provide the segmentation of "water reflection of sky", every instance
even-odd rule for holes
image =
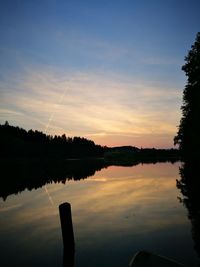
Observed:
[[[179,193],[176,187],[176,180],[179,176],[178,164],[161,163],[157,164],[138,165],[134,167],[112,167],[96,172],[95,176],[79,181],[69,181],[65,184],[52,184],[35,191],[25,191],[21,194],[9,196],[6,202],[1,201],[0,211],[1,247],[3,266],[52,266],[62,266],[62,245],[58,206],[63,202],[71,202],[72,210],[76,243],[76,266],[127,266],[130,259],[137,250],[145,249],[171,257],[181,261],[189,266],[195,266],[195,253],[192,249],[193,245],[190,232],[190,226],[185,208],[180,204],[177,198]]]

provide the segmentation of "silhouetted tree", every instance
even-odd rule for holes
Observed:
[[[174,139],[174,143],[178,145],[184,159],[185,158],[190,158],[197,159],[200,148],[200,87],[200,32],[198,32],[194,43],[191,47],[191,49],[185,59],[186,62],[182,69],[185,73],[187,77],[187,83],[183,92],[183,104],[181,108],[182,110],[182,116],[177,134]]]
[[[177,134],[174,139],[174,143],[179,145],[179,148],[184,161],[180,170],[181,179],[177,181],[177,187],[180,189],[183,196],[181,200],[184,204],[188,210],[188,216],[191,221],[192,227],[192,234],[194,241],[194,246],[200,258],[200,197],[199,190],[200,186],[199,171],[199,166],[200,160],[199,156],[200,146],[200,125],[199,121],[200,117],[200,32],[196,35],[196,39],[189,52],[185,59],[185,65],[181,68],[185,73],[187,77],[187,83],[184,90],[183,95],[182,116]]]

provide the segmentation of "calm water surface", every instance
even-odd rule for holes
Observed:
[[[76,181],[67,181],[66,184],[58,183],[49,184],[39,189],[30,191],[26,190],[19,194],[9,196],[6,201],[0,200],[0,249],[1,253],[0,266],[63,266],[63,250],[58,207],[62,202],[70,202],[72,206],[72,212],[76,245],[75,262],[75,267],[86,266],[127,266],[135,252],[139,250],[147,250],[173,258],[185,264],[189,267],[198,267],[197,255],[193,247],[193,241],[191,237],[191,224],[187,217],[187,211],[177,198],[181,194],[176,187],[176,179],[179,179],[179,163],[158,163],[156,164],[142,164],[132,167],[122,167],[112,166],[95,173],[95,175],[84,180]]]

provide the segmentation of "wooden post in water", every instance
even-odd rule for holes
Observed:
[[[60,205],[59,206],[60,219],[62,231],[63,243],[64,249],[64,253],[63,266],[67,266],[72,267],[74,266],[74,261],[75,245],[73,228],[71,211],[71,207],[70,203],[65,202]]]

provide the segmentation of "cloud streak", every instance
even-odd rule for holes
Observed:
[[[3,97],[1,99],[1,120],[6,120],[8,115],[11,120],[25,128],[29,127],[44,131],[50,134],[58,134],[65,133],[71,136],[87,136],[98,142],[108,145],[110,137],[114,138],[113,145],[123,138],[125,144],[128,139],[134,146],[134,137],[140,136],[141,141],[137,145],[143,146],[141,137],[148,138],[157,138],[161,136],[171,139],[168,144],[172,143],[172,138],[176,131],[176,125],[179,120],[180,115],[177,111],[177,106],[180,102],[180,95],[175,88],[164,88],[147,81],[138,81],[127,76],[120,76],[113,73],[81,72],[68,72],[55,70],[50,68],[42,69],[37,69],[29,68],[18,76],[11,77],[12,82],[5,84],[0,84],[1,93]]]

